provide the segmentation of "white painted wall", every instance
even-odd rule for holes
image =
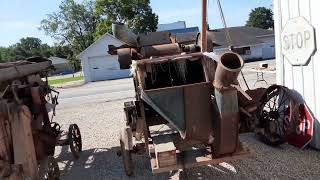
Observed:
[[[262,58],[265,59],[274,59],[275,57],[275,37],[273,36],[264,36],[260,37],[256,37],[260,40],[264,42],[264,44],[262,48]]]
[[[303,98],[317,120],[313,142],[311,144],[312,146],[320,149],[320,132],[318,132],[320,128],[320,58],[320,54],[319,50],[310,58],[308,64],[303,66],[294,66],[290,64],[287,58],[283,56],[282,50],[281,37],[280,39],[281,33],[288,20],[295,17],[302,16],[309,21],[311,25],[315,28],[316,38],[316,43],[320,41],[320,13],[319,9],[320,5],[320,0],[274,0],[275,30],[276,53],[277,71],[277,83],[288,87],[297,91]]]
[[[158,24],[157,31],[164,31],[176,29],[182,29],[186,28],[186,24],[185,21],[179,21],[175,22],[166,24]]]
[[[264,46],[264,44],[255,44],[257,45],[252,45],[250,46],[251,54],[249,55],[241,55],[241,56],[244,60],[253,59],[257,59],[262,58],[262,49]],[[214,49],[213,52],[217,53],[219,55],[221,54],[229,51],[228,48],[223,48],[219,49]],[[238,46],[237,48],[239,48]]]
[[[86,82],[90,82],[94,80],[94,78],[93,80],[94,75],[91,70],[92,68],[92,63],[90,63],[90,60],[99,58],[100,59],[111,60],[113,64],[113,69],[116,65],[117,69],[112,72],[114,73],[127,74],[127,78],[129,75],[130,71],[128,70],[120,70],[120,66],[117,60],[118,56],[111,56],[108,52],[108,45],[120,46],[124,43],[119,40],[108,34],[105,34],[80,54],[79,57],[81,60],[82,67],[84,76]],[[108,64],[107,61],[106,64]]]

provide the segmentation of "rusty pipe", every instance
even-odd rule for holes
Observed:
[[[242,68],[243,68],[244,62],[241,56],[235,53],[231,52],[228,52],[221,55],[218,64],[215,75],[215,79],[214,86],[218,89],[227,88],[231,86],[231,84],[236,84],[237,78]]]
[[[130,31],[124,24],[120,23],[112,23],[112,31],[114,36],[118,39],[119,39],[124,42],[131,46],[136,47],[137,47],[137,35]]]
[[[242,58],[236,53],[228,52],[221,56],[216,70],[214,86],[215,86],[215,101],[219,116],[214,122],[214,141],[213,156],[219,156],[223,154],[228,154],[233,153],[237,150],[239,142],[238,137],[239,121],[240,119],[238,103],[237,90],[231,87],[232,84],[236,82],[240,71],[242,68],[244,63]]]
[[[141,48],[141,53],[143,57],[144,58],[148,58],[152,56],[161,56],[177,54],[181,53],[181,51],[180,47],[178,43],[174,43],[170,44],[156,45],[150,46],[146,46]]]

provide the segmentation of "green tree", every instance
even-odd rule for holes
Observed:
[[[22,59],[34,56],[41,56],[41,49],[40,51],[41,45],[41,40],[37,38],[32,37],[28,37],[20,39],[20,42],[19,42],[9,48],[12,48],[15,55],[16,56],[15,59]]]
[[[259,28],[266,29],[273,28],[274,26],[273,13],[271,9],[263,7],[260,7],[253,9],[249,15],[249,18],[246,24],[246,26],[256,27]]]
[[[12,48],[4,47],[0,47],[0,54],[1,58],[0,62],[5,62],[13,60],[15,60],[14,56],[13,58]]]
[[[41,21],[40,29],[53,38],[60,40],[61,45],[66,45],[71,46],[74,52],[78,53],[85,49],[94,42],[94,34],[96,31],[97,24],[100,22],[101,17],[94,13],[94,1],[86,1],[81,4],[77,3],[73,0],[63,0],[59,6],[59,11],[47,15],[47,18]]]
[[[74,56],[74,55],[73,51],[71,47],[67,45],[63,46],[64,45],[55,44],[51,49],[51,50],[53,54],[53,56],[59,57],[62,58],[67,58],[69,56]]]
[[[107,32],[111,32],[111,22],[125,23],[130,28],[136,33],[156,31],[158,22],[158,17],[155,13],[154,14],[150,5],[150,0],[97,0],[95,8],[97,13],[106,18],[101,22],[99,24],[97,33],[100,35]]]
[[[26,38],[22,38],[19,42],[6,48],[4,47],[0,48],[0,52],[2,60],[3,61],[10,61],[19,60],[35,56],[49,57],[52,56],[51,48],[50,46],[46,44],[42,44],[41,40],[37,38],[33,37],[27,37]]]

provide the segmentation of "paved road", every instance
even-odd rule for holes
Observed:
[[[73,88],[63,89],[59,89],[60,93],[58,109],[64,108],[72,106],[82,106],[88,104],[95,103],[99,103],[118,100],[125,99],[132,97],[134,97],[134,93],[133,82],[131,78],[126,78],[128,79],[123,79],[111,81],[103,81],[86,84],[82,86]]]
[[[242,70],[242,71],[250,89],[261,87],[265,87],[274,84],[276,84],[276,74],[266,73],[264,73],[264,78],[267,82],[269,84],[267,84],[264,82],[257,82],[255,85],[255,83],[257,79],[257,74],[253,72],[250,72],[250,69],[259,67],[260,63],[267,63],[269,67],[273,68],[277,67],[276,66],[275,60],[263,60],[265,61],[260,61],[248,63],[245,64],[243,69]],[[246,87],[243,79],[241,75],[240,75],[238,79],[240,83],[241,87],[243,87],[245,90],[246,88]]]

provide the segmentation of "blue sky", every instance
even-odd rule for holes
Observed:
[[[0,0],[0,46],[8,46],[17,42],[24,37],[31,36],[40,38],[42,41],[51,45],[55,42],[55,40],[47,36],[42,32],[38,30],[39,25],[41,20],[46,17],[46,14],[51,13],[58,10],[58,7],[61,0]],[[186,21],[187,27],[196,26],[200,27],[201,21],[201,0],[151,0],[151,5],[155,13],[159,14],[159,23],[168,23],[182,20]],[[226,19],[228,26],[243,26],[248,18],[248,15],[253,8],[263,6],[270,8],[272,8],[272,0],[221,0]],[[220,28],[222,25],[217,7],[216,0],[209,0],[208,18],[210,26],[210,28]]]

